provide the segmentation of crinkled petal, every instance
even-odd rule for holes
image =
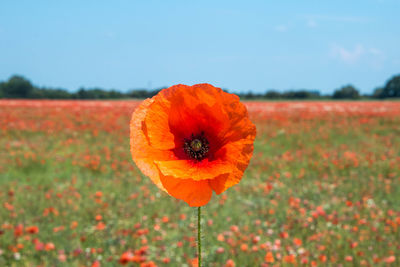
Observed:
[[[195,162],[191,160],[184,160],[162,161],[157,161],[155,162],[159,169],[162,174],[166,176],[171,176],[175,178],[182,179],[192,179],[197,181],[211,179],[217,176],[231,172],[233,165],[229,162],[223,161],[219,159],[210,162],[207,158],[199,162]]]
[[[167,176],[160,175],[161,182],[168,193],[172,196],[178,199],[185,201],[188,205],[192,207],[196,207],[203,206],[207,204],[211,198],[212,194],[212,190],[209,184],[208,180],[196,181],[189,179],[177,179]]]
[[[238,144],[241,141],[239,141],[225,145],[218,153],[224,154],[220,156],[231,162],[235,163],[230,172],[228,176],[223,175],[210,180],[210,185],[214,191],[218,194],[223,192],[230,187],[239,183],[243,175],[243,174],[249,163],[252,155],[253,149],[252,136],[250,136],[248,140],[247,138],[244,143]]]
[[[252,155],[256,130],[254,125],[249,119],[246,107],[240,102],[238,97],[224,92],[220,89],[207,84],[200,84],[195,86],[177,85],[163,90],[156,96],[146,101],[134,112],[131,123],[131,143],[132,157],[141,170],[152,179],[154,183],[174,197],[185,201],[192,206],[201,206],[206,204],[211,197],[213,190],[217,195],[223,192],[228,188],[239,183]],[[190,158],[183,149],[184,143],[200,133],[209,141],[209,151],[205,158],[199,161]]]
[[[170,112],[170,102],[161,95],[156,95],[158,96],[153,97],[153,101],[149,106],[144,119],[144,123],[146,127],[147,131],[147,137],[149,142],[151,146],[157,149],[164,150],[169,150],[175,148],[174,135],[171,131],[169,125],[168,120]]]
[[[226,127],[226,122],[228,118],[223,112],[221,105],[209,106],[204,103],[196,104],[196,102],[192,102],[191,104],[187,103],[185,104],[181,103],[180,105],[176,104],[171,110],[169,116],[169,123],[171,131],[172,131],[177,139],[183,140],[186,138],[190,138],[193,133],[195,135],[203,132],[208,137],[210,142],[213,142],[210,147],[219,146],[218,142],[224,134]]]
[[[154,182],[160,189],[165,190],[160,181],[159,176],[159,171],[157,167],[154,162],[155,159],[162,160],[171,160],[175,158],[172,152],[158,150],[153,148],[148,144],[146,135],[145,134],[147,131],[144,122],[143,122],[147,112],[149,106],[153,103],[154,99],[146,99],[137,107],[132,116],[130,124],[130,142],[131,154],[134,161],[140,170]]]
[[[218,176],[210,180],[209,181],[210,186],[212,189],[216,194],[220,194],[226,190],[227,188],[227,179],[228,179],[230,175],[228,174],[225,174]]]

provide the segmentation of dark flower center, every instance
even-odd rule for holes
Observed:
[[[186,154],[192,159],[194,159],[200,161],[204,158],[205,158],[209,150],[209,144],[208,140],[204,137],[204,132],[201,132],[201,134],[197,135],[192,134],[190,139],[185,138],[184,140],[184,144],[183,148]]]

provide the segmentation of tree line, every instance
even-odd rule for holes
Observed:
[[[108,90],[100,88],[91,88],[89,89],[81,88],[74,92],[70,92],[64,89],[58,88],[41,88],[33,85],[29,80],[22,76],[18,75],[14,75],[6,81],[0,83],[0,98],[31,99],[126,99],[130,98],[143,99],[151,97],[155,95],[165,87],[152,90],[142,89],[134,89],[127,92],[122,92],[114,89]],[[375,89],[371,95],[361,95],[358,89],[351,85],[347,85],[335,90],[332,95],[321,95],[318,90],[293,90],[284,92],[280,92],[275,90],[268,90],[264,93],[254,93],[250,91],[246,93],[237,93],[241,99],[332,99],[377,99],[400,98],[400,74],[394,76],[386,82],[384,86]],[[226,89],[224,91],[230,91]]]

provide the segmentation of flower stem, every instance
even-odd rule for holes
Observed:
[[[198,212],[197,216],[198,224],[198,256],[198,267],[202,267],[201,246],[201,207],[198,207]]]

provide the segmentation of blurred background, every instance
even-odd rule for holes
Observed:
[[[180,83],[191,85],[206,82],[238,94],[246,105],[250,119],[257,127],[253,157],[240,183],[219,195],[214,194],[210,202],[202,208],[204,267],[333,266],[400,266],[400,0],[274,1],[22,1],[0,0],[0,140],[0,266],[130,266],[143,267],[168,266],[197,267],[197,226],[195,209],[161,191],[139,171],[131,157],[129,127],[132,114],[143,98],[153,96],[162,88]],[[70,99],[46,101],[35,99]],[[363,101],[329,101],[348,99]]]
[[[386,84],[400,69],[400,15],[400,2],[396,0],[318,1],[247,1],[200,1],[169,1],[46,1],[1,1],[0,6],[0,81],[6,82],[14,75],[18,75],[29,81],[37,88],[64,89],[68,92],[77,92],[81,89],[102,89],[128,93],[134,89],[155,90],[178,83],[191,84],[207,82],[235,93],[245,94],[250,98],[255,94],[261,96],[267,92],[278,93],[293,91],[306,91],[315,95],[330,95],[344,86],[351,85],[350,93],[356,89],[360,95],[379,95]],[[60,92],[51,94],[41,91],[27,97],[74,98],[106,98],[139,97],[135,94],[124,96],[117,94],[107,95],[82,93],[73,96]],[[20,97],[21,95],[10,93],[4,88],[3,97]]]

